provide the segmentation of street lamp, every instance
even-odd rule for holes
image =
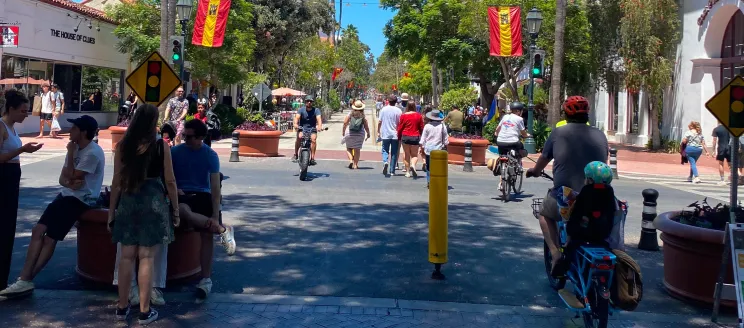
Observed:
[[[186,37],[187,23],[191,16],[193,5],[193,0],[177,0],[176,7],[176,12],[178,16],[182,29],[182,35],[185,44],[186,42]],[[184,43],[182,50],[181,62],[180,73],[180,78],[185,86],[184,76],[185,64],[185,45]]]
[[[543,20],[541,11],[536,8],[533,8],[528,12],[526,20],[527,20],[527,28],[531,37],[530,48],[530,64],[528,67],[534,66],[533,63],[537,49],[536,42],[541,26]],[[533,130],[534,124],[534,79],[533,72],[530,72],[529,96],[528,109],[528,114],[527,127],[529,136],[525,140],[524,146],[529,154],[536,154],[536,144],[533,137],[534,129]],[[538,74],[542,74],[542,72],[538,72]]]

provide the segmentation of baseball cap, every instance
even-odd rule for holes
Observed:
[[[68,121],[76,126],[81,130],[88,131],[96,131],[98,128],[98,124],[96,120],[92,117],[88,115],[83,115],[79,117],[74,119],[68,119]]]

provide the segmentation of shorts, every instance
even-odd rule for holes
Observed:
[[[52,239],[58,241],[62,241],[73,227],[75,223],[84,213],[93,208],[77,198],[72,196],[62,196],[60,193],[47,207],[43,213],[38,223],[47,226],[46,235]]]
[[[403,144],[410,145],[419,145],[420,141],[420,137],[418,136],[402,136],[402,138],[401,140]]]
[[[498,152],[500,154],[508,154],[511,150],[515,150],[517,157],[518,158],[522,157],[519,152],[525,148],[521,142],[506,143],[504,142],[497,142]]]
[[[727,149],[726,149],[716,155],[716,159],[717,161],[722,162],[725,160],[729,162],[731,161],[731,155],[729,150]]]
[[[174,121],[173,123],[176,131],[176,135],[179,136],[183,136],[184,130],[184,121]]]
[[[179,203],[187,205],[191,208],[192,212],[200,214],[206,216],[207,218],[211,218],[213,214],[212,197],[210,193],[200,192],[196,192],[188,193],[188,192],[183,195],[179,195]]]
[[[40,119],[43,120],[51,121],[53,117],[53,113],[40,113]]]
[[[560,219],[558,203],[553,194],[553,189],[551,188],[547,193],[543,201],[542,206],[540,210],[540,215],[550,220],[555,221],[559,221]]]
[[[315,127],[311,128],[305,127],[300,127],[297,132],[297,136],[299,139],[300,132],[307,131],[309,130],[311,134],[317,134],[317,130]]]

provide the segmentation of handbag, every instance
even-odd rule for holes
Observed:
[[[54,116],[52,120],[51,129],[51,131],[61,131],[61,128],[57,118],[57,116]]]
[[[35,116],[40,116],[42,107],[42,101],[40,96],[34,96],[33,101],[32,115]]]

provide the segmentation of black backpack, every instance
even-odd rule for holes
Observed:
[[[566,226],[566,230],[572,241],[584,242],[596,245],[606,245],[606,240],[611,234],[614,224],[615,215],[617,211],[617,201],[615,197],[613,188],[609,185],[603,184],[590,184],[583,187],[577,196],[568,222]]]

